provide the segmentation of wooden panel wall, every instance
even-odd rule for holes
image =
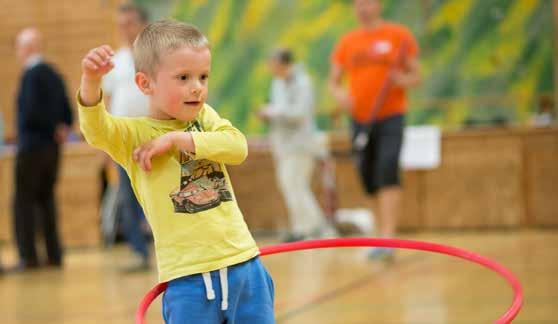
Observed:
[[[116,37],[114,19],[115,8],[122,0],[85,0],[81,1],[67,0],[48,1],[44,0],[0,0],[0,19],[2,28],[0,28],[0,79],[0,110],[3,114],[6,125],[6,137],[13,140],[15,133],[15,96],[19,80],[20,68],[16,60],[13,46],[15,37],[19,31],[26,27],[35,26],[43,32],[44,40],[44,51],[45,59],[54,64],[65,78],[68,94],[72,98],[79,84],[81,59],[88,50],[101,44],[115,44]]]
[[[426,171],[407,171],[403,173],[404,197],[404,210],[398,225],[404,229],[429,229],[506,228],[524,226],[558,225],[558,203],[556,199],[558,192],[558,129],[500,129],[445,133],[442,139],[442,164],[438,169]],[[280,193],[275,183],[271,158],[267,152],[261,150],[251,151],[248,160],[243,166],[232,168],[231,173],[239,202],[251,228],[278,229],[287,223],[287,216]],[[368,205],[352,162],[348,155],[349,143],[343,135],[333,138],[333,150],[336,154],[337,187],[340,208],[364,207]]]
[[[99,172],[102,158],[98,151],[91,148],[86,143],[72,143],[65,146],[61,163],[57,189],[57,198],[59,210],[59,229],[63,244],[67,247],[84,246],[94,246],[100,244],[99,224],[99,197],[100,191]],[[13,154],[6,154],[0,160],[0,241],[13,241],[12,217],[13,177],[14,171],[13,167],[14,159]]]
[[[542,130],[529,136],[525,140],[525,175],[526,197],[527,223],[542,225],[558,225],[558,134]]]
[[[442,150],[443,161],[440,168],[429,172],[426,178],[425,193],[424,226],[428,228],[459,228],[474,227],[478,228],[500,226],[518,226],[524,214],[523,205],[523,187],[521,182],[523,169],[520,137],[514,136],[495,136],[485,137],[457,136],[447,136],[443,143]]]
[[[558,128],[542,130],[514,130],[486,131],[444,134],[442,141],[442,165],[437,170],[423,171],[408,171],[403,173],[404,193],[404,211],[400,221],[400,227],[406,229],[442,229],[491,228],[558,225]],[[57,194],[61,208],[60,227],[65,246],[94,245],[99,244],[99,225],[98,202],[100,157],[97,151],[84,143],[76,143],[66,146]],[[288,222],[286,209],[276,183],[273,162],[268,151],[252,147],[247,161],[242,165],[229,168],[237,199],[251,229],[256,230],[275,230],[285,228]],[[334,139],[334,150],[336,154],[337,188],[340,208],[366,207],[367,203],[351,160],[346,154],[348,147],[347,139],[342,137]],[[4,157],[0,162],[0,240],[11,239],[11,209],[13,162],[12,157]]]

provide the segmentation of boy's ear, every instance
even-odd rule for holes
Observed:
[[[148,95],[152,95],[153,93],[152,82],[151,80],[145,73],[141,72],[137,72],[135,75],[135,82],[138,87],[143,94]]]

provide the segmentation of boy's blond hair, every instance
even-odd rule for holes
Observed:
[[[138,36],[134,43],[133,54],[136,72],[142,72],[154,76],[162,55],[179,48],[183,46],[188,46],[194,48],[210,48],[209,41],[199,29],[192,25],[181,22],[170,20],[162,20],[148,24],[142,32]]]

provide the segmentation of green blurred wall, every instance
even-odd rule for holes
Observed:
[[[384,17],[406,24],[414,32],[421,46],[421,60],[425,79],[422,85],[411,93],[409,120],[411,124],[436,124],[448,128],[460,127],[467,119],[485,120],[500,117],[518,123],[524,122],[535,107],[540,93],[553,93],[553,28],[551,0],[384,0]],[[317,86],[321,127],[328,127],[327,112],[333,108],[333,101],[326,88],[330,53],[339,36],[356,26],[351,1],[321,0],[177,0],[169,9],[171,17],[197,25],[206,33],[213,45],[213,69],[210,81],[210,103],[223,115],[248,134],[263,133],[264,127],[253,114],[267,99],[270,78],[264,61],[271,48],[279,45],[291,47],[310,72]]]

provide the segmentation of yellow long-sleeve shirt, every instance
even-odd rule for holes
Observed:
[[[244,135],[228,121],[221,118],[208,104],[203,107],[195,121],[187,122],[176,120],[158,120],[146,117],[134,118],[115,117],[106,112],[102,99],[98,105],[91,107],[82,106],[78,99],[80,126],[87,141],[92,145],[106,152],[118,163],[126,169],[139,202],[143,208],[153,233],[160,281],[164,282],[183,276],[216,270],[246,261],[258,255],[259,251],[250,233],[237,204],[225,164],[240,164],[247,157],[247,144]],[[132,153],[135,148],[170,131],[191,131],[196,150],[195,157],[191,158],[176,150],[152,159],[152,170],[146,173],[133,161]]]

